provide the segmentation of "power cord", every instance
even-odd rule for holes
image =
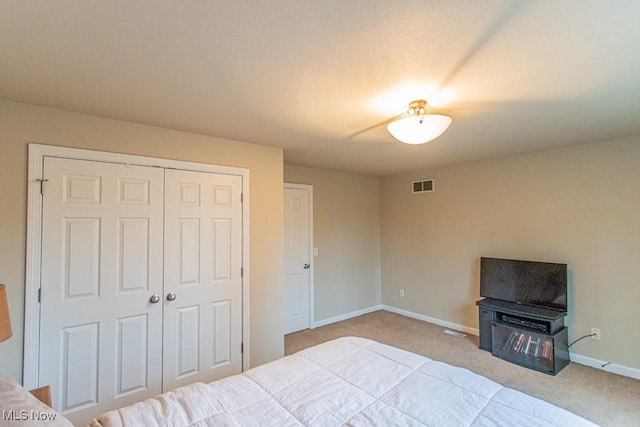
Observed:
[[[591,334],[585,335],[575,340],[567,346],[569,347],[573,346],[572,345],[585,338],[595,336],[596,334],[595,333]]]

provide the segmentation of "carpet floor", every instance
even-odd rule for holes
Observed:
[[[462,338],[442,333],[446,328],[386,311],[378,311],[368,314],[314,329],[297,332],[285,336],[285,354],[289,355],[305,348],[343,336],[357,336],[371,339],[429,357],[452,365],[466,368],[506,386],[529,394],[568,410],[603,426],[640,426],[640,381],[578,364],[571,363],[555,376],[548,375],[518,366],[493,356],[488,352],[478,349],[478,337],[468,334]]]

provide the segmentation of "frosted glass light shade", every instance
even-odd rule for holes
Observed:
[[[0,284],[0,342],[4,341],[12,336],[12,331],[10,319],[9,315],[9,311],[7,298],[6,289],[4,284]]]
[[[431,114],[425,115],[414,115],[402,118],[392,122],[387,125],[387,129],[392,136],[402,142],[409,144],[422,144],[430,141],[440,136],[448,128],[452,121],[451,117],[443,115]]]

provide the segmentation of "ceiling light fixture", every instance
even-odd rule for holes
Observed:
[[[402,142],[409,144],[422,144],[430,141],[440,136],[448,128],[452,121],[451,117],[437,114],[426,114],[426,108],[427,102],[424,100],[416,100],[409,103],[408,115],[395,120],[387,125],[387,129],[392,136]]]

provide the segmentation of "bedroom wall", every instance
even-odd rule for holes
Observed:
[[[281,149],[233,141],[108,119],[0,100],[0,189],[0,282],[7,284],[14,336],[0,345],[0,373],[18,380],[22,378],[25,260],[27,149],[28,142],[165,158],[246,168],[250,170],[250,317],[250,339],[251,363],[255,366],[282,356],[284,351],[282,319],[273,313],[283,313],[282,240],[283,231],[282,212],[283,153]]]
[[[437,168],[381,178],[381,195],[383,304],[472,328],[478,328],[476,301],[479,297],[479,257],[488,256],[569,263],[569,315],[566,321],[570,340],[589,334],[591,326],[601,328],[602,341],[584,339],[571,348],[572,353],[636,369],[640,368],[640,322],[636,319],[640,295],[640,137],[631,138]],[[410,181],[431,177],[437,181],[434,193],[411,194]],[[405,298],[399,298],[399,288],[405,288]]]
[[[314,206],[314,245],[319,251],[319,256],[314,258],[315,322],[319,322],[380,305],[381,286],[380,263],[380,218],[379,177],[370,175],[285,164],[284,173],[285,183],[313,184]]]

